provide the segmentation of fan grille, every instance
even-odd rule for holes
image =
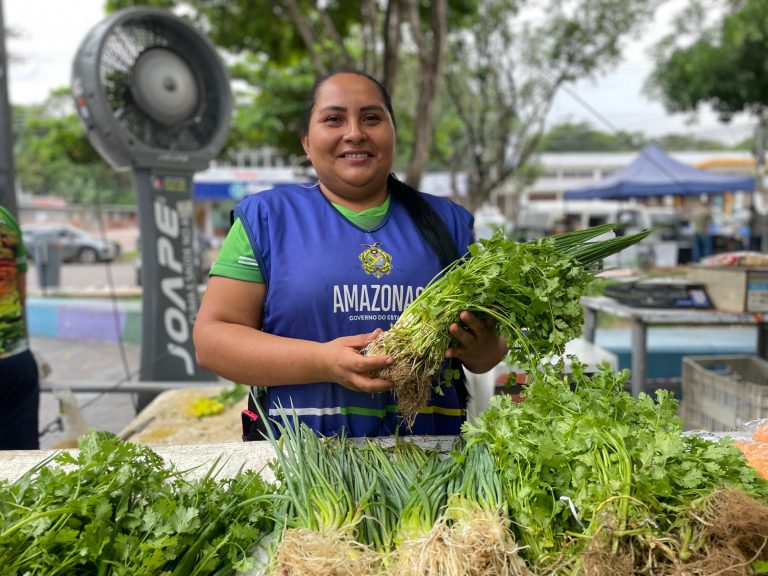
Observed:
[[[164,48],[172,51],[188,63],[200,61],[201,56],[197,48],[183,32],[160,21],[143,18],[125,22],[114,28],[105,40],[101,51],[99,65],[99,78],[107,102],[117,123],[138,141],[149,147],[170,151],[183,151],[190,152],[202,149],[210,142],[216,129],[221,98],[216,86],[216,80],[205,66],[190,66],[197,78],[200,89],[200,104],[197,112],[191,119],[170,126],[160,123],[142,110],[131,94],[132,71],[138,59],[144,51],[155,48]]]

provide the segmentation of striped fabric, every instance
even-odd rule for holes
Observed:
[[[245,266],[250,266],[258,269],[259,265],[255,258],[242,255],[238,257],[238,264]]]

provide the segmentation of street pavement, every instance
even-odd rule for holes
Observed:
[[[67,263],[61,264],[59,272],[60,285],[55,291],[60,292],[66,292],[89,293],[94,296],[103,293],[107,298],[111,292],[115,292],[119,294],[130,293],[140,294],[140,289],[136,284],[136,268],[134,262],[124,261],[90,264]],[[44,292],[39,286],[37,265],[32,261],[28,266],[27,277],[27,289],[31,295],[39,295]]]
[[[140,367],[141,345],[95,340],[76,340],[33,335],[30,339],[30,348],[37,358],[39,365],[50,367],[50,381],[72,380],[95,381],[112,384],[115,390],[107,393],[80,393],[56,396],[48,391],[41,394],[39,426],[41,432],[40,449],[71,447],[77,436],[93,428],[119,434],[136,416],[137,395],[119,392],[120,385],[130,380],[137,380]],[[73,263],[62,264],[60,270],[61,285],[54,292],[39,288],[35,263],[30,263],[27,275],[28,296],[35,297],[66,294],[73,297],[141,296],[141,288],[136,285],[135,262],[118,261],[111,263],[100,263],[89,265]]]
[[[120,385],[129,380],[136,380],[140,367],[140,345],[102,341],[55,338],[33,335],[30,339],[30,347],[41,366],[47,365],[50,369],[50,380],[76,380],[105,382],[113,385],[116,390],[108,393],[78,393],[60,398],[49,392],[41,393],[39,426],[41,431],[40,445],[42,449],[68,447],[74,443],[76,436],[92,428],[120,434],[136,416],[137,395],[119,392]],[[86,297],[141,296],[141,288],[136,285],[136,264],[129,259],[112,262],[90,264],[62,263],[59,270],[60,286],[53,290],[41,288],[38,281],[38,270],[35,262],[30,262],[26,278],[28,297],[39,297],[64,294],[75,297]],[[136,248],[137,229],[121,230],[122,236],[110,238],[120,242],[125,253]]]
[[[113,383],[116,390],[131,376],[138,374],[140,363],[140,346],[135,344],[94,341],[83,341],[35,336],[30,339],[30,346],[40,365],[48,364],[51,380],[97,380]],[[74,401],[80,410],[72,410],[72,399],[64,398],[63,411],[66,416],[61,417],[62,403],[51,393],[41,393],[40,411],[41,449],[72,446],[75,436],[91,428],[117,433],[123,430],[135,417],[135,395],[116,392],[106,393],[74,393]]]

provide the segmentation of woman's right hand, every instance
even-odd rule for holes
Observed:
[[[371,333],[337,338],[324,344],[324,352],[328,361],[328,381],[333,381],[353,391],[372,393],[381,392],[392,389],[393,384],[386,380],[373,376],[382,369],[390,365],[393,361],[390,356],[365,356],[359,352],[381,332],[381,328]]]

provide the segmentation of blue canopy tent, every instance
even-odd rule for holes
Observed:
[[[721,174],[698,169],[675,160],[656,144],[649,144],[628,166],[603,179],[582,187],[567,190],[564,195],[565,200],[594,199],[610,199],[615,200],[655,196],[676,195],[719,194],[737,191],[753,191],[755,187],[754,177],[748,176],[737,176]]]

